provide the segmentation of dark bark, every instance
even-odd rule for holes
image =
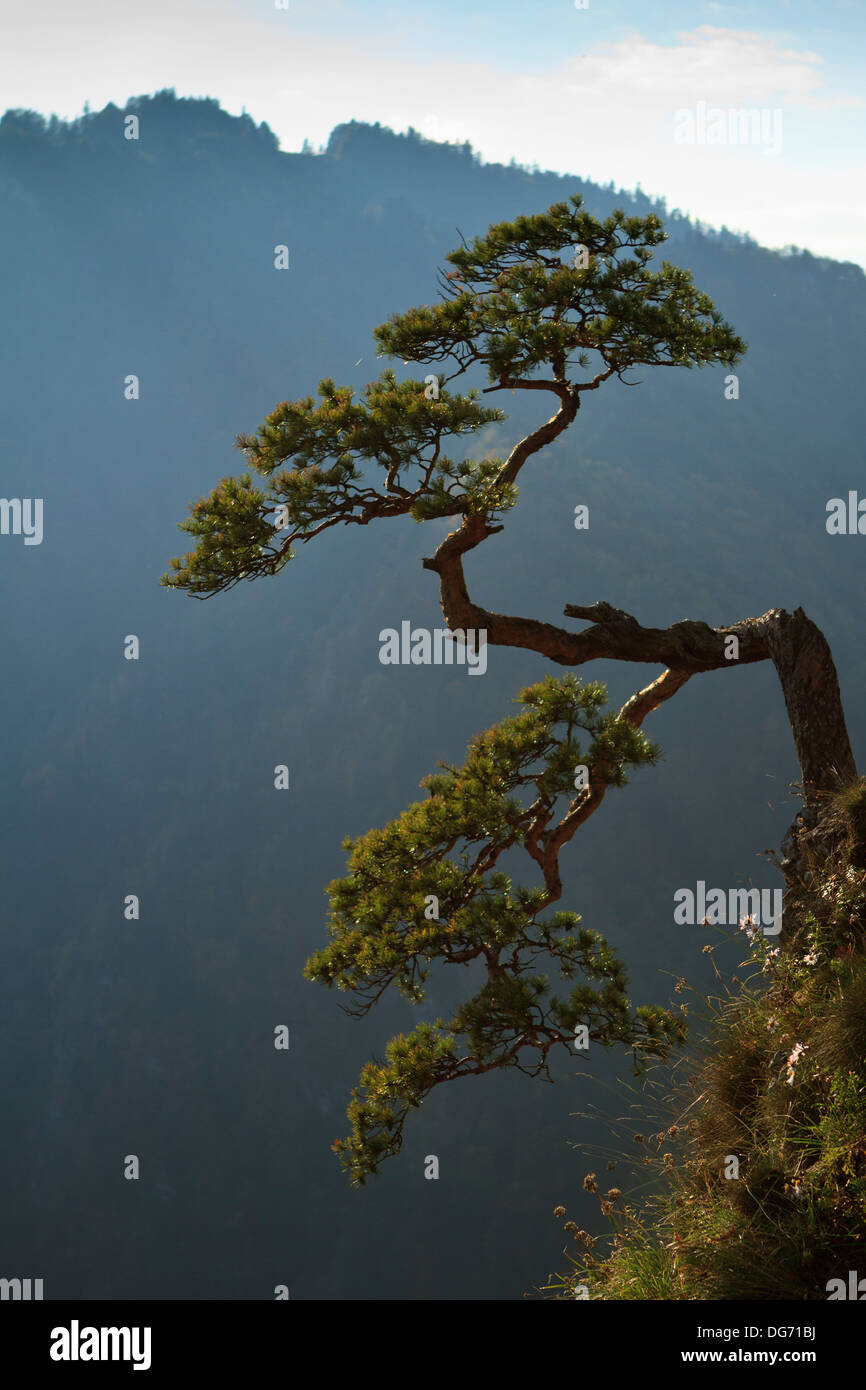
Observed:
[[[594,621],[579,634],[545,622],[490,612],[471,601],[463,572],[463,555],[502,528],[472,514],[440,544],[435,555],[422,563],[439,575],[442,611],[449,628],[486,630],[488,643],[534,650],[561,665],[578,666],[597,658],[666,665],[664,699],[694,674],[772,659],[779,676],[800,767],[806,802],[857,776],[845,721],[837,675],[828,643],[819,628],[798,608],[791,614],[780,608],[718,629],[696,620],[683,620],[663,629],[642,627],[634,617],[601,601],[590,606],[566,605],[565,616]],[[645,700],[652,686],[634,696],[633,701]]]
[[[775,664],[781,684],[808,800],[813,800],[816,793],[854,779],[857,773],[847,731],[836,670],[827,640],[819,628],[798,607],[792,615],[781,609],[767,633],[768,654]]]

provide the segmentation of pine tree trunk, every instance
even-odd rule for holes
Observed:
[[[831,790],[841,782],[851,781],[858,775],[846,726],[837,674],[828,643],[820,629],[798,607],[793,614],[781,610],[766,632],[767,648],[779,675],[802,775],[806,802],[814,800],[817,793]]]

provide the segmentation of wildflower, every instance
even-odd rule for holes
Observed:
[[[711,954],[715,949],[713,945],[709,944],[702,947],[702,953],[707,954]]]
[[[774,1031],[778,1027],[778,1023],[775,1017],[771,1016],[767,1021],[766,1027],[770,1031]]]
[[[622,1196],[622,1190],[615,1188],[611,1188],[606,1195],[608,1199],[612,1202],[619,1200]]]
[[[798,1182],[784,1183],[784,1191],[793,1198],[800,1201],[805,1201],[807,1198],[807,1192],[804,1184]]]
[[[594,1173],[590,1173],[585,1176],[583,1184],[584,1190],[591,1192],[598,1192],[598,1186],[596,1180],[596,1176]]]
[[[768,949],[762,967],[765,972],[769,971],[771,968],[771,962],[780,955],[780,948],[777,947]]]
[[[674,988],[674,992],[679,993],[683,992],[688,986],[687,980],[684,978],[679,978]]]
[[[808,1049],[808,1044],[804,1045],[800,1043],[796,1043],[789,1056],[786,1062],[787,1075],[786,1080],[787,1084],[792,1085],[794,1080],[794,1070],[804,1052]]]
[[[563,1206],[559,1205],[554,1210],[554,1216],[556,1219],[560,1219],[566,1215],[566,1210]]]
[[[818,959],[817,953],[813,950],[803,957],[802,963],[811,966],[816,964]]]

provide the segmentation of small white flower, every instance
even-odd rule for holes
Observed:
[[[786,1062],[787,1075],[786,1080],[787,1084],[792,1085],[794,1080],[794,1070],[801,1057],[808,1048],[808,1045],[804,1045],[800,1043],[796,1043]]]

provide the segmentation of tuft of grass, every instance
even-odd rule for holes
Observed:
[[[577,1246],[567,1257],[571,1268],[553,1278],[543,1291],[553,1297],[616,1300],[826,1300],[828,1281],[858,1269],[866,1275],[866,783],[863,779],[827,798],[807,840],[797,882],[786,898],[786,912],[797,916],[780,949],[744,920],[751,971],[735,994],[726,983],[720,998],[705,1000],[710,1026],[689,1063],[693,1074],[676,1084],[669,1103],[674,1123],[655,1137],[657,1152],[642,1159],[656,1177],[658,1192],[635,1209],[617,1188],[604,1195],[591,1174],[583,1185],[598,1195],[610,1235],[597,1239],[565,1222]]]

